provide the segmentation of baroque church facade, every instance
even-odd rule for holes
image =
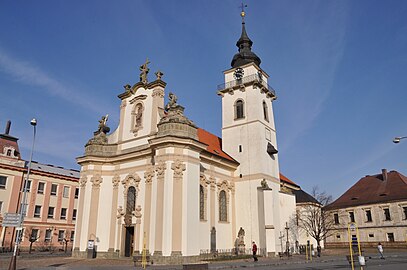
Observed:
[[[126,85],[123,93],[118,96],[121,100],[119,125],[111,134],[107,124],[107,116],[99,120],[99,127],[85,147],[85,154],[76,159],[81,166],[78,211],[73,256],[83,257],[87,255],[89,240],[97,247],[98,257],[110,257],[139,255],[145,250],[155,263],[175,263],[197,261],[202,253],[220,250],[234,250],[241,253],[250,248],[254,240],[263,255],[270,256],[282,250],[280,235],[289,219],[295,212],[295,195],[280,189],[280,179],[275,126],[272,106],[276,96],[274,91],[268,84],[269,75],[260,68],[260,58],[251,51],[252,43],[246,32],[243,11],[242,14],[242,32],[237,44],[238,52],[233,58],[230,69],[224,71],[225,84],[218,86],[218,94],[222,99],[222,139],[198,127],[184,115],[184,107],[178,104],[176,94],[170,93],[168,104],[164,102],[166,84],[161,78],[163,74],[157,71],[155,81],[148,82],[148,61],[140,67],[140,81],[133,85]]]

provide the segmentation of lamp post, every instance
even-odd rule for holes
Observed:
[[[406,139],[407,137],[407,136],[403,136],[401,137],[396,137],[393,139],[393,143],[396,143],[397,144],[398,142],[399,144],[402,139]]]
[[[33,127],[33,138],[30,156],[27,173],[26,179],[24,185],[23,194],[23,198],[20,205],[19,218],[17,233],[15,243],[13,255],[11,260],[9,266],[8,270],[16,270],[16,258],[19,246],[22,236],[23,231],[22,230],[22,226],[24,221],[24,217],[26,213],[26,202],[28,182],[31,169],[32,158],[34,149],[35,138],[36,134],[36,129],[37,121],[34,117],[30,122],[30,123]]]

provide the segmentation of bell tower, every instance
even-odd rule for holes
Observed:
[[[278,156],[275,125],[273,111],[273,101],[277,99],[274,89],[268,85],[269,75],[260,68],[261,60],[252,50],[253,43],[246,32],[245,19],[245,13],[242,6],[241,16],[242,20],[242,28],[241,35],[236,44],[238,51],[233,57],[230,69],[224,71],[224,83],[218,86],[218,93],[222,98],[222,149],[241,164],[235,174],[236,187],[237,215],[237,226],[243,227],[246,232],[246,242],[251,243],[251,240],[255,240],[261,248],[267,248],[267,252],[276,252],[278,243],[278,233],[281,226],[280,221],[279,193],[280,189]]]

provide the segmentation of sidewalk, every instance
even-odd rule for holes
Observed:
[[[23,254],[17,258],[17,269],[30,269],[34,268],[41,269],[69,269],[84,268],[88,267],[88,269],[95,267],[102,269],[135,269],[133,262],[130,258],[109,259],[80,259],[70,257],[70,254],[55,253],[53,254],[42,253],[38,254]],[[259,257],[259,262],[254,262],[250,259],[228,261],[208,262],[210,269],[222,269],[245,268],[267,267],[270,266],[294,264],[311,263],[311,261],[306,261],[304,255],[294,255],[288,258],[270,257],[265,258]],[[312,263],[340,262],[346,262],[346,253],[337,251],[338,255],[330,253],[326,254],[322,253],[322,257],[312,257]],[[11,258],[11,253],[0,254],[0,269],[7,269]],[[160,269],[175,270],[182,269],[182,265],[149,265],[148,269]],[[386,257],[407,257],[407,250],[398,250],[385,253]],[[373,251],[366,251],[365,256],[368,260],[371,256],[373,260],[379,260],[377,252]],[[141,270],[141,267],[136,268]]]

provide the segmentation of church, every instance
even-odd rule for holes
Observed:
[[[218,94],[222,101],[222,139],[199,127],[184,115],[184,108],[174,92],[166,94],[166,83],[162,80],[163,72],[155,72],[155,80],[150,82],[148,78],[149,69],[147,60],[140,68],[140,82],[124,86],[124,92],[118,95],[121,101],[119,126],[110,133],[106,115],[100,120],[98,129],[86,144],[84,155],[76,159],[81,167],[79,185],[80,190],[73,256],[86,257],[89,248],[96,248],[98,257],[130,257],[146,252],[155,263],[181,263],[199,261],[203,253],[229,250],[239,253],[249,252],[253,241],[258,245],[260,255],[271,257],[282,250],[281,233],[285,231],[286,223],[295,214],[296,204],[295,195],[281,187],[275,125],[273,113],[273,103],[276,99],[276,93],[268,84],[269,76],[260,66],[261,60],[252,50],[252,43],[245,29],[244,12],[242,12],[242,33],[236,44],[238,51],[233,57],[230,68],[224,72],[224,84],[218,86]],[[168,101],[165,105],[164,97],[168,94]]]

